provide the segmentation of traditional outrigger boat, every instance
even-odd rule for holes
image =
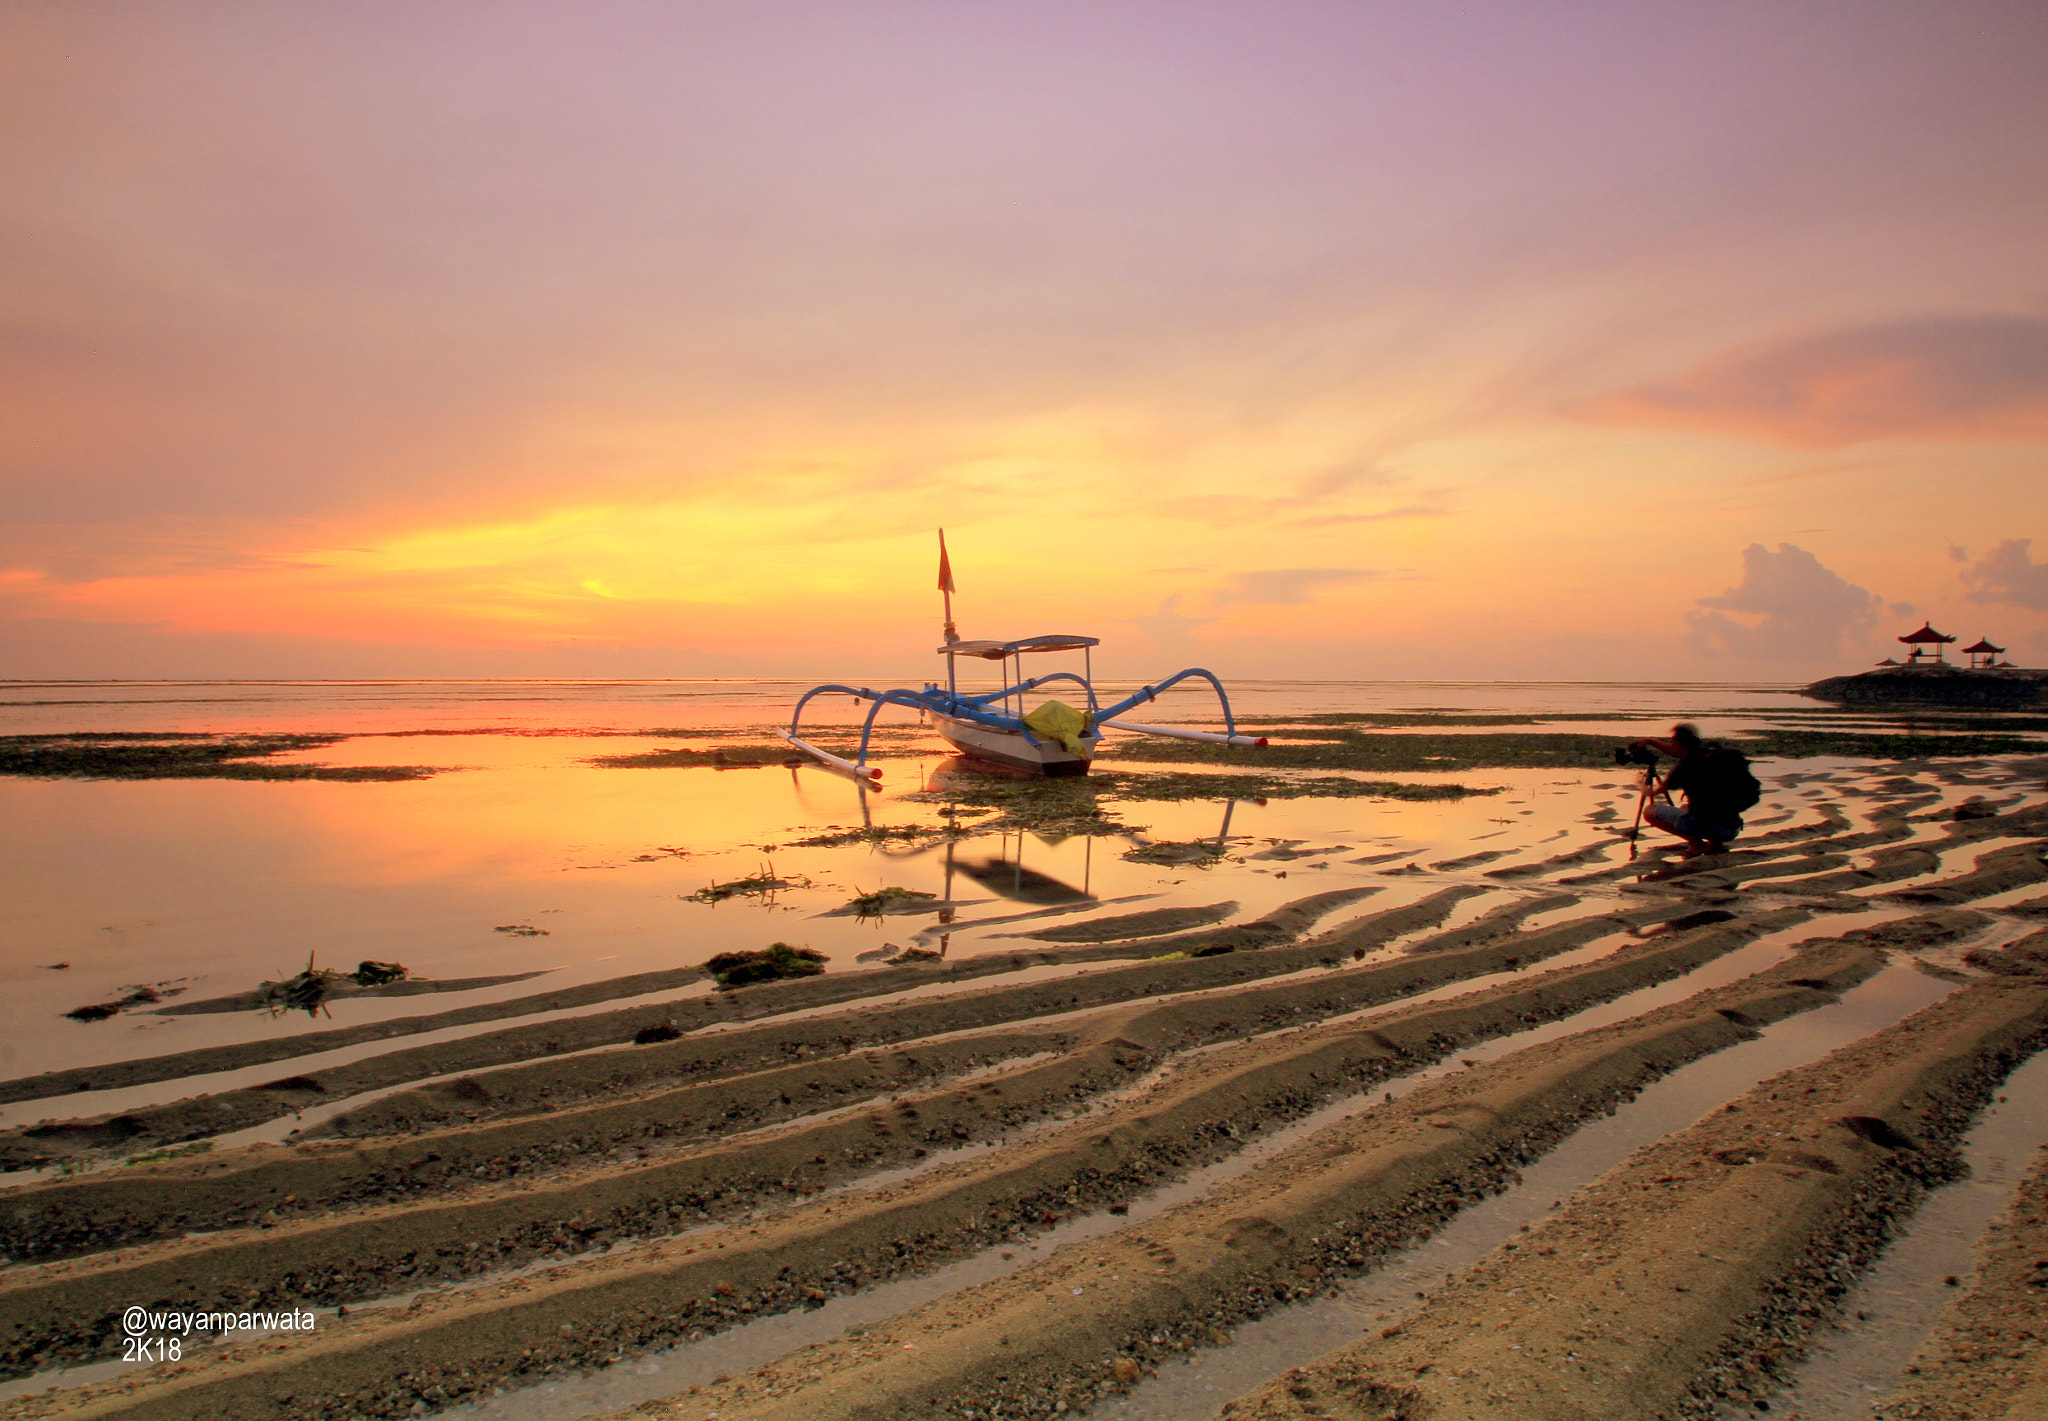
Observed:
[[[1092,682],[1092,649],[1101,643],[1096,638],[1066,634],[1041,635],[1008,641],[958,639],[951,616],[952,579],[941,533],[940,590],[946,594],[946,642],[935,650],[946,658],[946,683],[927,682],[921,689],[897,688],[881,690],[830,683],[811,688],[796,704],[785,740],[828,766],[864,780],[880,778],[881,770],[866,763],[877,715],[890,704],[921,712],[945,741],[963,756],[1012,771],[1035,775],[1086,775],[1105,729],[1244,747],[1264,747],[1266,739],[1237,734],[1227,695],[1215,674],[1200,667],[1185,669],[1104,706]],[[1119,717],[1189,679],[1205,680],[1216,690],[1226,727],[1223,734],[1124,721]],[[839,694],[872,703],[862,724],[859,748],[851,759],[827,751],[800,737],[803,707],[817,696]],[[1003,663],[1003,686],[993,691],[964,695],[959,687],[957,662],[961,656]],[[1083,672],[1057,671],[1027,679],[1021,663],[1024,655],[1076,651],[1083,655]],[[1086,710],[1051,698],[1027,710],[1025,698],[1043,686],[1065,682],[1076,686]]]

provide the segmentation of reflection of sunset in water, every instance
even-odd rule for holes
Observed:
[[[9,902],[6,980],[26,1007],[19,1049],[42,1068],[311,1028],[255,1015],[160,1018],[137,1013],[88,1029],[58,1014],[124,983],[189,978],[190,993],[212,996],[297,970],[312,952],[322,965],[349,966],[362,957],[401,961],[430,978],[553,969],[551,984],[699,963],[712,953],[782,940],[827,951],[836,970],[852,969],[854,955],[915,934],[929,919],[813,917],[883,885],[946,894],[946,852],[938,846],[760,847],[863,822],[862,794],[845,779],[814,768],[595,770],[582,757],[642,743],[631,739],[434,737],[429,741],[360,740],[344,744],[347,762],[390,763],[394,746],[431,745],[430,759],[478,768],[399,784],[6,783]],[[1362,881],[1370,871],[1333,861],[1325,869],[1157,866],[1122,859],[1137,842],[1214,837],[1223,826],[1221,802],[1114,804],[1113,811],[1142,838],[977,834],[958,843],[950,889],[965,918],[1144,894],[1148,906],[1236,900],[1251,913],[1318,889]],[[1415,805],[1365,801],[1238,802],[1230,812],[1234,850],[1266,836],[1367,848],[1447,843],[1490,830],[1497,798]],[[688,894],[768,869],[794,886],[769,897],[693,903]],[[867,823],[934,823],[937,808],[883,794],[866,795]],[[418,1010],[412,1005],[355,1001],[335,1005],[336,1021]],[[889,776],[905,790],[921,784],[918,760],[889,760]],[[953,954],[1006,947],[977,935],[950,940]],[[510,925],[539,927],[544,936],[499,933]],[[484,992],[486,997],[524,994],[531,985]],[[70,960],[61,974],[31,965]]]
[[[418,1414],[532,1421],[653,1411],[748,1416],[1305,1413],[1377,1376],[1388,1407],[1602,1416],[1823,1406],[1767,1393],[1860,1302],[1843,1290],[1875,1250],[1910,1245],[1915,1202],[2014,1053],[2029,957],[2044,906],[2039,718],[1878,712],[1799,698],[1937,683],[1829,680],[1900,656],[1910,626],[2030,668],[2048,656],[2048,305],[2041,300],[2048,5],[1159,3],[233,4],[0,4],[0,466],[8,492],[0,575],[0,1240],[0,1412]],[[880,717],[872,793],[820,767],[859,742],[860,696],[802,693],[944,681],[968,641],[1078,636],[1100,708],[1185,667],[1221,678],[1246,746],[1115,740],[1070,791],[992,789],[899,704]],[[1628,838],[1642,795],[1609,750],[1686,720],[1755,754],[1765,798],[1729,854]],[[125,1307],[350,1307],[347,1323],[116,1377],[104,1346]],[[1959,1254],[1915,1285],[2010,1320],[2033,1300]],[[1132,720],[1218,731],[1216,694],[1187,681]],[[1885,1393],[1917,1342],[1894,1330],[1889,1372],[1825,1402],[1842,1414],[1917,1408]],[[2018,1324],[1970,1363],[1985,1382],[2044,1364]],[[1839,1045],[1870,1050],[1791,1089],[1733,1095]],[[1872,1035],[1937,995],[1971,1003],[1936,1029]],[[1702,813],[1750,788],[1695,761]],[[2025,678],[1973,669],[1954,689],[1974,700]],[[789,767],[780,728],[826,753]]]
[[[882,790],[867,794],[822,768],[596,768],[591,760],[655,750],[772,743],[759,728],[787,707],[781,685],[396,684],[42,688],[12,693],[14,727],[361,731],[352,738],[275,757],[279,763],[449,766],[429,779],[390,783],[0,780],[1,981],[21,1008],[14,1057],[43,1068],[316,1028],[250,1013],[166,1018],[135,1011],[88,1027],[60,1014],[135,983],[166,983],[194,997],[243,990],[317,962],[343,968],[370,957],[443,979],[549,969],[548,985],[698,964],[714,953],[784,941],[829,953],[833,972],[931,925],[920,917],[815,917],[883,886],[946,894],[946,853],[929,842],[794,848],[791,842],[830,830],[942,822],[942,806],[902,796],[982,781],[939,752],[883,759]],[[1502,793],[1426,804],[1374,799],[1104,803],[1128,833],[1092,838],[980,833],[957,841],[951,887],[962,923],[1027,909],[1055,883],[1103,902],[1143,896],[1146,907],[1235,902],[1244,917],[1323,888],[1374,883],[1384,903],[1428,891],[1430,879],[1381,875],[1413,859],[1426,865],[1496,848],[1535,852],[1602,803],[1627,796],[1606,773],[1487,771],[1403,778],[1506,787]],[[1557,704],[1527,687],[1457,686],[1342,688],[1253,683],[1241,689],[1250,714],[1312,714],[1337,706]],[[1167,865],[1127,862],[1123,853],[1145,842],[1208,840],[1225,830],[1236,858],[1275,838],[1333,850],[1319,859]],[[1665,712],[1681,693],[1665,688],[1580,688],[1567,704],[1600,713]],[[790,885],[772,895],[691,901],[705,887],[770,871]],[[333,1005],[336,1022],[410,1014],[418,1002],[359,999]],[[950,934],[949,956],[1014,949],[998,927]],[[576,728],[681,722],[701,734],[575,734]],[[941,749],[908,715],[892,728],[892,749]],[[1727,687],[1690,704],[1755,705],[1759,692]],[[451,731],[500,726],[569,733],[377,733],[442,726]],[[462,994],[460,1002],[521,995],[529,986]]]

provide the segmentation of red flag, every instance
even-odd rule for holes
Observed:
[[[941,554],[938,578],[938,590],[950,594],[956,590],[948,556],[943,530],[939,530],[939,538]]]

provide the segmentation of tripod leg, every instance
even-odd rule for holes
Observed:
[[[1639,851],[1639,836],[1646,809],[1651,803],[1657,789],[1661,788],[1654,771],[1650,769],[1645,771],[1634,822],[1629,833],[1630,851],[1630,862],[1635,861]]]

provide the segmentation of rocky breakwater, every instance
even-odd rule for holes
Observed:
[[[2015,668],[1969,669],[1942,664],[1882,667],[1854,675],[1832,677],[1807,685],[1799,694],[1852,706],[1913,705],[1995,708],[2033,707],[2048,704],[2048,670]]]

